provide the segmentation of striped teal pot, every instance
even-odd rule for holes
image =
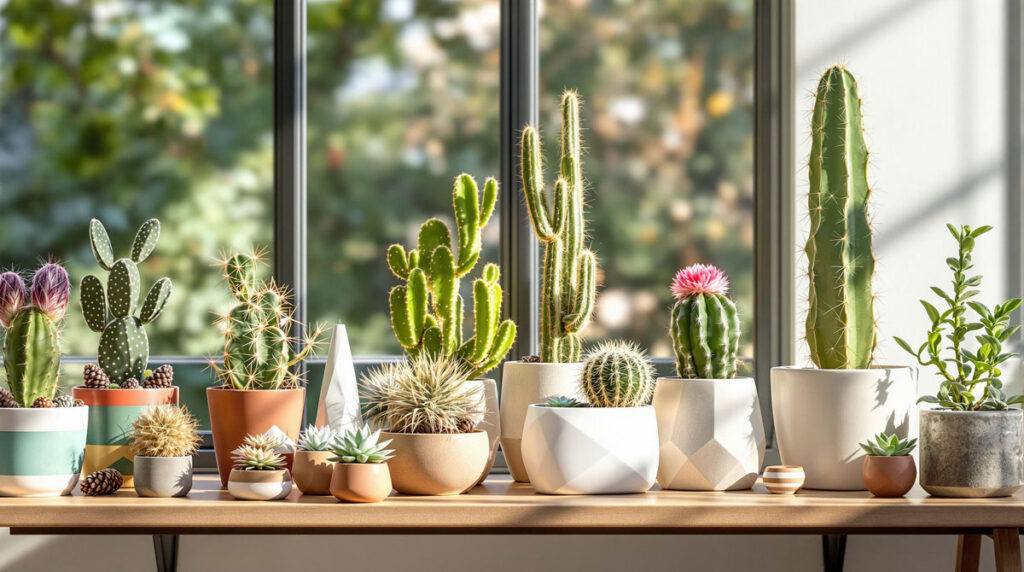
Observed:
[[[68,495],[77,483],[84,456],[89,415],[89,406],[62,408],[0,408],[0,496],[36,497]]]

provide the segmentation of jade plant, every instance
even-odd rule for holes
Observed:
[[[676,275],[671,288],[677,301],[672,310],[670,331],[676,358],[677,375],[684,378],[726,379],[735,377],[737,369],[737,355],[740,333],[740,322],[735,304],[726,296],[729,285],[728,277],[719,269],[710,265],[696,264],[679,271]]]
[[[872,233],[868,213],[868,200],[871,192],[867,180],[868,151],[863,132],[861,106],[856,80],[845,67],[835,66],[825,72],[818,85],[812,117],[808,210],[810,229],[805,249],[808,260],[809,300],[805,328],[811,359],[820,369],[861,369],[870,367],[876,343],[876,329],[872,281],[875,262],[872,250]]]
[[[387,254],[387,261],[392,274],[406,283],[393,288],[389,295],[391,324],[396,337],[409,356],[414,358],[423,353],[460,359],[471,368],[470,376],[476,378],[497,366],[508,352],[516,337],[516,325],[510,320],[500,321],[502,290],[499,284],[500,270],[496,264],[489,263],[484,266],[481,277],[473,281],[474,335],[463,342],[464,299],[460,293],[461,279],[471,272],[477,263],[482,249],[482,232],[493,213],[497,198],[498,186],[496,179],[488,178],[481,193],[474,178],[466,173],[456,177],[453,192],[453,206],[458,239],[457,255],[448,225],[437,218],[430,219],[420,226],[417,247],[408,252],[399,244],[390,245]]]
[[[181,457],[193,455],[196,451],[201,440],[198,431],[198,422],[184,406],[168,405],[160,405],[149,408],[131,422],[128,437],[132,454],[136,456],[161,457]]]
[[[329,426],[317,427],[313,425],[309,425],[302,431],[296,444],[296,449],[300,451],[330,451],[333,443],[339,436],[339,433]]]
[[[371,431],[369,427],[365,426],[358,429],[351,429],[343,435],[337,437],[332,444],[331,449],[334,454],[329,460],[333,462],[346,463],[383,463],[393,457],[393,450],[386,449],[392,440],[379,441],[381,434],[381,429]]]
[[[581,333],[590,322],[596,294],[596,260],[594,254],[585,246],[584,183],[582,172],[578,97],[575,91],[565,91],[561,103],[562,122],[560,171],[549,202],[544,186],[540,142],[537,130],[529,125],[523,129],[521,143],[521,173],[526,204],[535,235],[544,246],[540,309],[540,357],[542,362],[557,363],[579,362],[582,350]]]
[[[861,448],[869,455],[874,456],[906,456],[910,454],[916,446],[917,438],[901,439],[895,434],[887,436],[882,433],[875,435],[875,442],[868,441],[860,444]]]
[[[957,256],[945,259],[953,275],[951,291],[932,286],[931,291],[941,300],[945,307],[941,310],[926,300],[920,300],[931,324],[925,340],[916,350],[904,339],[896,337],[895,341],[924,367],[934,367],[943,378],[938,393],[921,397],[918,402],[937,404],[941,407],[958,411],[1005,410],[1011,405],[1024,403],[1024,395],[1007,396],[1003,391],[1001,364],[1017,355],[1002,348],[1020,328],[1009,324],[1011,313],[1021,305],[1021,298],[1014,298],[990,308],[981,302],[972,299],[980,294],[982,275],[969,274],[973,267],[972,254],[977,238],[991,230],[991,226],[972,227],[947,225],[958,246]],[[972,336],[976,350],[969,349]],[[973,320],[969,319],[969,311],[977,317]]]
[[[583,364],[580,380],[580,391],[591,407],[636,407],[650,404],[654,389],[654,368],[646,356],[636,345],[617,341],[603,343],[589,353]]]

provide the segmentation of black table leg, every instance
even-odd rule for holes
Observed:
[[[179,539],[179,535],[162,534],[164,535],[153,535],[154,555],[155,555],[157,572],[177,572],[177,563]]]
[[[824,572],[843,572],[847,536],[844,534],[833,534],[831,535],[822,535],[822,541]]]

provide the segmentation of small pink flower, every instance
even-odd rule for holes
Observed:
[[[728,292],[729,284],[728,278],[722,270],[712,265],[695,264],[677,272],[671,287],[673,295],[680,300],[690,296],[703,293],[719,295],[724,295]]]
[[[28,298],[24,282],[20,276],[14,272],[9,271],[0,274],[0,323],[6,328],[17,313],[26,303]]]
[[[53,263],[47,263],[42,266],[33,277],[31,289],[32,304],[53,320],[60,320],[65,313],[69,302],[70,294],[70,282],[66,270],[60,265]]]

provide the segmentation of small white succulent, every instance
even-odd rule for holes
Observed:
[[[333,442],[339,437],[339,432],[333,429],[329,426],[317,427],[313,425],[309,425],[301,433],[297,445],[298,450],[305,451],[327,451],[331,450]]]
[[[384,448],[390,444],[391,440],[378,443],[381,433],[381,429],[371,432],[369,428],[365,426],[358,429],[349,431],[335,440],[332,446],[334,456],[330,460],[334,462],[347,463],[381,463],[393,457],[393,450],[388,450]]]
[[[286,463],[284,457],[276,453],[269,449],[243,444],[232,452],[233,468],[244,470],[279,470],[284,468]]]

